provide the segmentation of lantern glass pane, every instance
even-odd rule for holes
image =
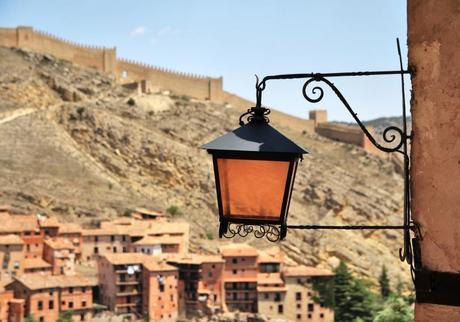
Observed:
[[[234,159],[218,159],[217,162],[219,174],[220,188],[222,201],[223,215],[229,218],[272,220],[276,221],[280,219],[289,166],[290,162],[286,161],[252,160]]]

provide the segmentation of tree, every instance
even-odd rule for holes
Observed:
[[[404,299],[400,297],[394,296],[390,296],[384,305],[384,308],[376,314],[374,322],[408,322],[413,321],[412,309]]]
[[[334,312],[336,321],[347,322],[363,321],[368,322],[372,321],[374,309],[373,306],[373,296],[369,289],[368,285],[362,280],[354,278],[348,269],[347,265],[343,262],[341,262],[335,271],[335,279],[334,292],[335,308]]]
[[[336,321],[344,321],[344,322],[353,320],[353,316],[350,315],[349,308],[350,291],[352,283],[352,277],[345,262],[341,261],[337,268],[335,269],[334,286],[334,296],[335,308],[334,312]]]
[[[382,271],[380,275],[378,280],[380,288],[380,292],[381,296],[385,299],[388,298],[391,293],[390,284],[385,265],[382,266]]]
[[[57,322],[74,322],[73,317],[72,319],[73,312],[71,311],[67,311],[60,314],[58,319]]]
[[[24,320],[24,322],[37,322],[37,320],[31,315],[27,316]]]

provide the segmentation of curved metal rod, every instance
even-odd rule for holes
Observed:
[[[320,95],[316,98],[311,98],[307,93],[307,88],[313,81],[322,82],[326,83],[333,91],[344,105],[350,114],[367,137],[375,147],[384,152],[395,152],[399,150],[403,144],[406,137],[405,133],[400,129],[398,127],[392,126],[386,128],[383,133],[383,139],[388,143],[393,143],[396,139],[396,135],[389,133],[392,131],[396,132],[399,136],[399,140],[395,146],[390,148],[389,147],[385,147],[379,144],[358,117],[345,98],[334,84],[319,74],[312,78],[311,78],[305,82],[302,92],[305,99],[312,103],[320,102],[324,95],[324,91],[321,87],[317,86],[313,87],[312,92],[314,95],[318,90]]]

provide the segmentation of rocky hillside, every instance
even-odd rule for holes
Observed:
[[[141,206],[162,210],[173,205],[179,207],[181,214],[175,217],[192,224],[192,250],[214,252],[222,241],[217,238],[217,216],[211,160],[198,146],[238,126],[239,109],[175,95],[166,91],[148,95],[138,95],[115,84],[111,78],[96,71],[82,68],[46,55],[23,51],[0,48],[0,203],[10,204],[19,210],[57,214],[67,221],[75,221],[92,226],[102,219],[126,214],[132,207]],[[395,172],[391,162],[375,157],[356,147],[309,135],[299,125],[299,120],[275,111],[271,119],[273,124],[288,136],[311,151],[299,167],[290,214],[290,223],[349,224],[401,224],[402,178]],[[408,281],[408,268],[398,260],[398,249],[401,245],[401,233],[393,231],[314,231],[291,231],[281,246],[294,261],[331,268],[341,259],[346,260],[361,275],[376,277],[385,263],[393,277]],[[247,240],[261,248],[271,246],[267,240]]]

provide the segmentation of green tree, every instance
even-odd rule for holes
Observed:
[[[390,283],[385,265],[383,265],[382,268],[382,270],[378,280],[380,288],[380,293],[381,295],[384,299],[388,298],[391,293],[390,284]]]
[[[341,261],[337,268],[335,269],[334,286],[335,318],[336,321],[341,321],[345,322],[349,321],[353,321],[353,316],[350,314],[349,309],[350,292],[352,283],[352,277],[350,272],[345,262]]]
[[[349,293],[350,295],[348,303],[348,309],[349,313],[353,318],[353,322],[358,318],[362,321],[367,322],[371,322],[373,319],[374,308],[373,305],[374,301],[374,297],[369,288],[363,280],[359,279],[354,279],[354,280]]]
[[[31,315],[30,315],[26,317],[24,321],[25,322],[37,322],[37,320]]]
[[[73,317],[72,319],[73,311],[67,311],[60,314],[58,319],[57,322],[74,322]]]
[[[362,280],[354,278],[345,263],[341,262],[335,271],[334,299],[335,305],[334,312],[336,321],[345,322],[351,322],[360,321],[367,322],[372,321],[374,309],[373,304],[374,301],[373,296],[367,284]]]
[[[374,322],[408,322],[413,321],[413,315],[411,307],[409,305],[403,298],[395,296],[390,296],[384,305],[383,309],[377,313]]]

